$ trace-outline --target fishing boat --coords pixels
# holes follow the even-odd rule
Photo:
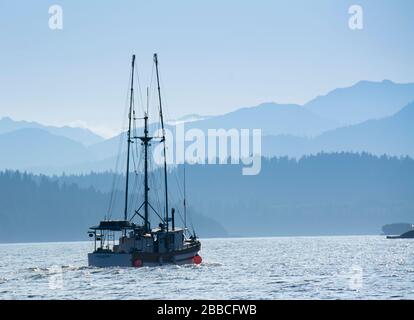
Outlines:
[[[147,96],[147,108],[142,118],[135,118],[134,99],[134,84],[135,54],[132,58],[128,121],[126,162],[125,191],[123,219],[114,220],[110,219],[104,219],[96,226],[91,227],[88,232],[94,243],[94,251],[88,254],[88,266],[103,267],[132,267],[157,266],[165,264],[199,264],[203,261],[199,254],[201,244],[194,230],[189,233],[186,224],[182,227],[177,227],[174,207],[169,212],[168,183],[168,176],[166,156],[166,138],[164,124],[158,62],[158,55],[154,54],[154,62],[156,74],[157,97],[159,108],[159,116],[162,134],[158,137],[149,135],[148,92]],[[164,198],[163,212],[158,212],[150,202],[149,173],[149,147],[156,141],[162,144],[164,154],[163,161],[163,190],[150,190],[155,193],[163,193]],[[143,158],[143,198],[140,205],[136,208],[130,208],[129,198],[130,194],[129,187],[131,144],[137,145],[140,141]],[[132,131],[135,120],[143,120],[143,134],[139,136],[133,136]],[[159,223],[156,228],[150,227],[155,218],[150,219],[150,211]],[[184,195],[183,207],[185,212],[186,203]]]

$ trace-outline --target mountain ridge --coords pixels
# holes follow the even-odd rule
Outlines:
[[[294,104],[263,103],[253,107],[244,107],[226,114],[186,123],[186,130],[197,128],[207,133],[207,129],[262,129],[262,155],[267,156],[286,156],[298,158],[308,154],[315,154],[319,152],[337,152],[344,151],[372,153],[414,157],[414,137],[411,125],[414,121],[414,103],[409,103],[401,107],[397,106],[402,101],[410,100],[414,84],[397,84],[391,81],[374,82],[368,81],[360,81],[351,87],[339,88],[323,96],[318,97],[303,106]],[[50,128],[63,129],[58,127],[28,127],[42,131],[11,130],[13,119],[3,118],[0,122],[0,150],[8,150],[0,160],[0,169],[15,169],[52,172],[57,173],[62,171],[81,172],[95,168],[102,170],[113,169],[120,150],[122,155],[126,145],[125,131],[109,139],[98,138],[98,143],[86,144],[63,135],[61,130],[56,133]],[[356,94],[346,91],[364,88],[387,88],[383,94],[392,100],[395,94],[395,88],[400,86],[408,93],[397,99],[397,103],[392,103],[380,112],[388,112],[394,109],[399,110],[389,116],[380,116],[354,124],[346,124],[341,126],[338,122],[327,120],[314,112],[311,104],[318,100],[344,93],[354,99]],[[19,126],[32,125],[32,122],[20,121]],[[166,127],[174,133],[175,127],[167,123]],[[157,128],[156,124],[150,124],[150,132]],[[25,154],[19,146],[27,146]],[[369,97],[371,102],[379,97]],[[322,105],[322,109],[326,107],[325,101]],[[394,88],[390,92],[389,87]],[[350,100],[344,97],[344,101]]]
[[[362,80],[349,87],[337,88],[329,92],[325,95],[320,95],[303,105],[315,113],[328,119],[336,120],[344,125],[349,124],[357,124],[372,119],[378,119],[383,117],[390,116],[400,110],[406,105],[414,101],[414,83],[397,83],[390,80],[384,80],[380,82]]]
[[[58,126],[44,125],[34,121],[18,120],[14,120],[10,117],[2,117],[0,120],[0,135],[5,133],[10,132],[21,129],[28,128],[32,128],[41,129],[46,131],[52,134],[68,138],[77,142],[79,142],[87,146],[97,143],[104,140],[104,138],[96,134],[90,130],[85,128],[77,127],[72,127],[67,125],[59,127]]]
[[[319,136],[311,139],[286,135],[264,137],[264,149],[266,156],[281,155],[286,155],[298,158],[308,154],[316,154],[320,152],[365,152],[377,155],[387,154],[393,156],[407,156],[414,157],[414,132],[412,129],[412,123],[414,123],[414,103],[410,103],[394,115],[378,119],[370,120],[354,125],[348,125],[325,132]],[[274,150],[277,152],[270,152]]]

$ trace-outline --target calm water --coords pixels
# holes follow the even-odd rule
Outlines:
[[[123,268],[100,269],[87,267],[86,253],[92,248],[92,244],[88,242],[28,244],[0,244],[0,299],[226,299],[403,299],[414,299],[414,240],[387,240],[380,236],[356,237],[299,237],[248,239],[213,239],[203,240],[202,256],[205,262],[199,266],[168,266],[141,269]]]

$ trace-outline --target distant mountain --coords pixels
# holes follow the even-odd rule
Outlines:
[[[288,134],[300,136],[313,136],[334,128],[338,127],[337,122],[326,120],[314,114],[310,111],[298,105],[281,105],[273,103],[266,103],[253,107],[249,107],[240,109],[233,112],[218,116],[213,116],[206,119],[187,122],[185,124],[185,130],[196,128],[201,130],[207,134],[208,129],[262,129],[262,135],[269,135]],[[95,144],[89,147],[89,150],[101,160],[116,156],[119,152],[120,143],[122,143],[121,150],[125,150],[126,144],[126,132],[112,138]],[[160,126],[150,125],[149,132],[154,132]],[[165,127],[175,133],[175,126],[170,124]]]
[[[86,173],[92,171],[100,172],[108,170],[115,170],[123,172],[125,161],[126,133],[88,147],[66,138],[52,135],[42,130],[36,129],[24,129],[0,136],[0,150],[10,150],[0,158],[0,168],[23,169],[38,173],[57,174],[64,172],[69,173]],[[383,154],[414,157],[414,131],[411,126],[414,121],[414,103],[408,105],[392,116],[376,120],[371,120],[358,124],[331,130],[312,138],[289,135],[263,135],[262,140],[262,154],[267,157],[284,156],[299,158],[305,155],[314,154],[321,152],[365,152],[377,155]],[[187,124],[186,129],[192,128]],[[175,127],[169,127],[172,131]],[[151,127],[152,131],[156,127]]]
[[[306,108],[322,117],[336,121],[344,125],[355,124],[368,120],[381,118],[393,115],[406,105],[414,101],[414,83],[400,84],[387,80],[380,82],[361,81],[350,87],[336,89],[324,96],[320,96],[305,104]]]
[[[339,126],[338,122],[324,119],[311,111],[299,105],[289,104],[264,103],[257,106],[244,108],[222,115],[213,117],[200,121],[196,121],[186,124],[186,128],[198,128],[206,131],[209,129],[229,129],[233,128],[240,129],[262,129],[262,135],[270,135],[289,134],[299,136],[314,136],[331,129],[335,128]]]
[[[1,152],[0,163],[0,168],[17,169],[24,169],[29,170],[37,166],[46,166],[55,165],[66,166],[76,162],[80,162],[94,160],[93,156],[83,144],[61,136],[54,135],[44,130],[35,128],[25,128],[0,135],[0,148]]]
[[[295,157],[300,157],[307,154],[315,154],[322,151],[327,152],[339,152],[343,151],[354,152],[365,152],[377,155],[381,155],[386,154],[400,156],[409,156],[414,157],[414,132],[413,128],[414,118],[414,103],[411,103],[392,116],[376,120],[370,120],[356,125],[348,126],[328,131],[313,139],[302,138],[291,136],[269,136],[263,138],[263,149],[266,156],[283,155],[287,155]]]
[[[330,129],[336,128],[338,124],[332,121],[325,120],[306,109],[298,105],[282,105],[271,103],[266,103],[254,107],[244,108],[224,115],[211,117],[207,119],[193,121],[185,123],[185,130],[195,129],[194,128],[202,130],[207,135],[208,129],[224,129],[228,130],[233,128],[240,129],[262,129],[262,135],[275,135],[287,133],[300,136],[313,136]],[[119,154],[121,149],[121,155],[126,149],[126,132],[114,137],[90,146],[89,151],[95,155],[101,161],[110,158],[114,158]],[[154,132],[160,126],[154,125],[150,125],[150,133]],[[171,125],[165,126],[175,134],[175,126]]]
[[[304,106],[289,104],[266,103],[253,107],[243,108],[226,114],[204,118],[198,115],[190,115],[184,118],[186,130],[197,128],[207,133],[207,129],[262,129],[262,151],[264,156],[282,156],[301,157],[308,154],[315,154],[322,151],[329,152],[349,151],[354,152],[367,152],[375,154],[406,155],[414,156],[414,132],[412,125],[414,118],[414,103],[405,103],[414,99],[414,84],[397,84],[390,81],[376,82],[361,81],[352,87],[334,90],[326,96],[316,98]],[[117,158],[119,163],[118,169],[122,169],[126,147],[126,132],[106,140],[85,129],[65,127],[61,128],[41,125],[34,122],[14,121],[9,118],[2,118],[0,122],[0,150],[7,150],[0,160],[0,169],[9,168],[28,170],[39,173],[60,173],[64,171],[70,173],[95,171],[116,170]],[[150,134],[159,129],[159,125],[150,124]],[[166,127],[175,133],[175,126],[167,123]],[[138,128],[134,135],[139,135],[142,130]]]
[[[264,135],[274,135],[315,136],[327,131],[347,125],[357,124],[369,120],[383,118],[395,114],[408,104],[414,101],[414,83],[400,84],[388,80],[380,82],[361,81],[350,87],[336,89],[323,96],[318,97],[304,105],[268,103],[264,103],[253,107],[247,107],[222,115],[214,116],[196,121],[192,121],[186,124],[186,128],[199,128],[204,130],[218,128],[228,129],[233,128],[261,128]]]
[[[286,156],[300,158],[306,155],[315,154],[322,152],[364,152],[376,155],[414,156],[414,132],[412,125],[414,121],[414,103],[408,105],[392,116],[376,120],[371,120],[355,125],[348,126],[328,131],[314,138],[300,137],[289,135],[263,135],[262,140],[262,154],[267,157],[280,156]],[[39,173],[58,174],[64,171],[68,173],[86,173],[91,171],[100,172],[107,170],[116,170],[123,173],[125,166],[126,133],[122,134],[84,149],[75,150],[66,158],[74,162],[59,162],[51,163],[50,158],[46,156],[47,165],[30,167],[31,171]],[[12,158],[13,153],[9,153],[10,159],[9,163],[13,163]],[[25,164],[29,165],[30,159],[26,157]],[[4,165],[1,159],[0,165]],[[60,140],[60,144],[65,143]],[[81,153],[81,157],[76,156]]]
[[[363,151],[379,155],[383,154],[396,155],[407,155],[414,156],[414,103],[411,103],[393,116],[377,120],[370,120],[360,124],[352,126],[336,129],[325,133],[315,139],[316,146],[325,151]]]
[[[66,126],[60,127],[43,125],[36,122],[20,121],[16,121],[8,117],[3,117],[5,118],[0,119],[0,134],[6,133],[21,129],[33,128],[36,129],[41,129],[50,133],[57,136],[62,136],[81,143],[86,146],[94,144],[104,140],[105,139],[87,129],[83,128]]]

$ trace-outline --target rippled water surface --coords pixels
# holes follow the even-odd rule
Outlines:
[[[354,237],[300,237],[240,239],[208,239],[202,241],[202,250],[203,264],[199,266],[165,266],[153,268],[115,268],[103,269],[87,267],[87,253],[93,248],[90,242],[24,244],[0,244],[0,299],[7,299],[390,299],[414,299],[414,240],[388,240],[380,236],[356,236]]]

